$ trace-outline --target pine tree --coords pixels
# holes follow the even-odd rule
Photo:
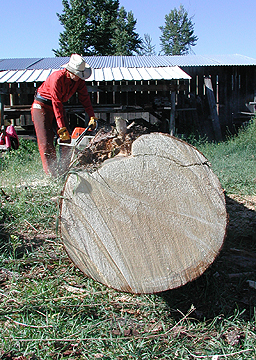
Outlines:
[[[134,52],[139,51],[141,40],[135,30],[136,21],[133,16],[132,11],[127,14],[123,7],[119,8],[119,0],[62,0],[63,8],[63,14],[57,14],[61,24],[64,26],[64,31],[59,36],[59,49],[53,50],[56,56],[69,56],[73,53],[77,53],[81,55],[130,55]]]
[[[64,27],[64,31],[59,36],[59,50],[53,50],[56,56],[69,56],[73,53],[77,53],[81,55],[85,55],[89,52],[90,44],[90,30],[88,21],[89,13],[89,6],[86,1],[76,0],[71,0],[69,5],[68,0],[62,0],[63,8],[63,13],[61,14],[57,13],[60,22]]]
[[[195,46],[198,39],[194,34],[194,25],[192,22],[192,18],[188,18],[188,13],[181,4],[179,9],[174,8],[168,15],[165,15],[165,26],[161,26],[160,29],[162,31],[162,35],[160,36],[161,46],[162,51],[166,55],[181,55],[188,54],[192,46]]]
[[[121,7],[118,13],[117,21],[115,27],[114,36],[113,34],[112,44],[114,47],[114,55],[131,55],[135,52],[138,53],[141,47],[141,43],[142,41],[139,36],[135,31],[135,26],[137,21],[135,20],[132,12],[131,11],[127,13],[123,7]]]
[[[142,55],[151,56],[156,55],[155,46],[156,45],[152,45],[152,39],[149,34],[144,34],[144,39],[142,39],[141,49],[139,54]]]
[[[90,9],[89,15],[90,31],[90,35],[91,53],[94,55],[109,55],[113,54],[114,50],[113,48],[112,39],[114,28],[118,14],[119,0],[91,0],[92,2]]]

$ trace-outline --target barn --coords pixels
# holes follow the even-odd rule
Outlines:
[[[92,67],[92,76],[86,80],[87,86],[95,112],[102,122],[113,123],[115,115],[120,115],[126,119],[146,122],[159,131],[185,135],[192,134],[206,135],[209,139],[222,140],[227,132],[234,132],[240,126],[254,116],[256,100],[256,59],[236,54],[232,55],[205,56],[199,55],[173,56],[85,56],[85,61]],[[0,102],[1,124],[4,118],[11,118],[18,131],[34,132],[30,114],[30,110],[36,88],[54,71],[60,69],[62,65],[68,62],[69,57],[58,57],[54,58],[30,58],[0,59]],[[83,125],[85,115],[75,95],[64,105],[72,128]]]

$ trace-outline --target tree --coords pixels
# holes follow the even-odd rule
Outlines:
[[[85,49],[89,48],[90,36],[89,25],[87,21],[89,14],[89,6],[86,2],[78,0],[71,0],[69,5],[68,0],[62,0],[63,7],[63,13],[61,14],[57,13],[60,22],[64,27],[64,31],[59,36],[59,50],[53,50],[56,56],[69,56],[73,53],[77,53],[81,55],[86,55],[87,53]]]
[[[114,48],[114,55],[131,55],[135,52],[139,52],[141,45],[142,41],[139,36],[135,31],[135,26],[137,21],[135,20],[132,12],[131,11],[127,13],[123,7],[121,7],[118,13],[117,22],[116,20],[115,28],[112,41],[112,44]]]
[[[63,8],[63,14],[57,14],[61,24],[64,26],[64,30],[59,37],[59,50],[53,50],[56,56],[69,56],[73,53],[77,53],[81,55],[130,55],[133,51],[137,51],[140,45],[141,40],[135,30],[136,21],[133,16],[132,11],[127,14],[123,7],[119,8],[119,0],[62,0]]]
[[[89,30],[90,28],[90,52],[94,55],[112,55],[114,50],[112,43],[112,39],[114,28],[118,14],[119,0],[91,0],[88,23],[90,23]]]
[[[192,22],[192,18],[188,18],[188,13],[181,4],[179,9],[174,8],[168,15],[165,15],[165,26],[161,26],[160,29],[162,31],[162,35],[160,37],[161,45],[160,43],[161,48],[165,55],[181,55],[188,54],[192,46],[195,46],[198,39],[194,34],[194,25]]]
[[[142,39],[142,41],[140,55],[144,55],[149,56],[156,55],[155,46],[156,45],[152,45],[152,39],[149,34],[144,34],[144,39]]]

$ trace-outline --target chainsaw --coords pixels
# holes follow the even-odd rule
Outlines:
[[[69,157],[69,161],[70,165],[73,162],[75,154],[77,151],[81,151],[83,149],[87,146],[88,146],[90,141],[94,136],[90,135],[87,135],[87,133],[93,126],[94,125],[89,125],[85,128],[80,127],[76,127],[73,131],[71,135],[71,142],[69,143],[61,142],[58,138],[57,142],[60,147],[59,146],[60,155],[61,157],[63,147],[69,147],[70,151],[65,151],[65,156]],[[94,130],[96,130],[98,126],[97,120],[96,122],[96,127]]]
[[[87,133],[92,127],[92,125],[90,125],[85,128],[81,127],[76,127],[73,131],[71,135],[71,142],[69,143],[61,142],[61,140],[59,138],[58,141],[57,141],[59,145],[64,146],[62,145],[76,148],[79,148],[79,145],[88,145],[89,142],[91,138],[92,138],[95,136],[87,135]],[[98,125],[96,121],[96,128],[93,130],[96,130]],[[86,136],[86,141],[83,142],[83,141]]]
[[[94,137],[95,136],[90,136],[86,135],[88,131],[91,129],[92,125],[90,125],[85,128],[77,127],[74,129],[71,135],[71,146],[75,146],[77,149],[79,146],[79,145],[83,140],[85,136],[86,136],[87,140],[88,140]]]

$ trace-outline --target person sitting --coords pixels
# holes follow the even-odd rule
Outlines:
[[[15,129],[10,120],[4,120],[4,124],[6,124],[1,127],[0,144],[1,145],[5,145],[7,151],[10,151],[11,149],[16,150],[19,148],[19,140],[16,132]]]

